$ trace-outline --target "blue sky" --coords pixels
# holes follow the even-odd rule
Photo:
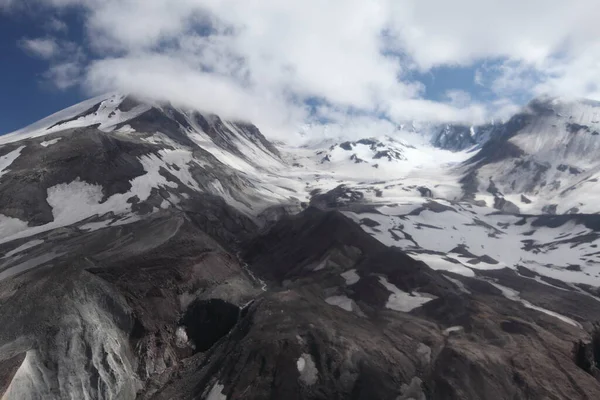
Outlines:
[[[42,27],[44,22],[42,18],[35,18],[35,14],[16,14],[8,15],[0,13],[0,52],[2,61],[0,63],[0,86],[2,90],[0,96],[0,133],[8,133],[23,127],[55,112],[81,101],[87,97],[79,88],[75,87],[61,91],[43,77],[48,67],[48,62],[39,58],[28,55],[18,43],[24,38],[35,38],[45,36],[48,31]]]
[[[477,69],[481,67],[481,63],[475,63],[474,65],[466,67],[452,66],[446,66],[436,67],[425,73],[415,73],[414,78],[425,84],[425,98],[437,101],[444,101],[448,91],[457,90],[462,90],[468,93],[475,99],[483,100],[492,98],[493,94],[488,90],[475,82],[475,76]]]
[[[355,118],[391,121],[394,125],[410,121],[450,121],[475,122],[508,116],[533,97],[542,94],[599,98],[600,35],[595,18],[596,0],[578,0],[574,6],[559,0],[501,1],[456,0],[451,3],[441,0],[329,0],[292,0],[283,3],[261,0],[242,2],[235,0],[189,0],[178,2],[167,0],[0,0],[0,85],[0,133],[10,132],[91,96],[111,91],[130,92],[151,98],[167,99],[176,103],[273,127],[296,126],[304,122],[350,124]]]

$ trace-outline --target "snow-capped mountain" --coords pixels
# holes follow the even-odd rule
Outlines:
[[[318,141],[295,147],[270,142],[253,123],[225,120],[209,112],[115,93],[86,101],[0,139],[0,396],[4,399],[346,399],[491,399],[600,398],[598,371],[600,302],[600,218],[593,203],[599,106],[583,101],[536,100],[508,122],[476,127],[444,125],[430,137],[404,128],[390,136]]]
[[[284,166],[278,152],[253,125],[237,122],[223,121],[216,116],[183,111],[166,104],[144,104],[130,97],[114,95],[102,100],[81,112],[60,119],[53,117],[44,124],[1,137],[0,159],[2,201],[0,207],[2,242],[81,222],[98,227],[137,219],[136,215],[174,206],[180,207],[196,202],[195,196],[203,195],[218,197],[248,216],[255,217],[271,206],[298,202],[291,189],[278,187],[276,171]],[[32,176],[31,165],[35,165],[40,172]]]
[[[598,191],[597,183],[600,166],[596,155],[600,149],[600,103],[585,100],[569,101],[554,99],[539,99],[530,103],[522,113],[516,115],[506,123],[497,127],[491,138],[469,162],[465,169],[464,187],[466,192],[478,199],[494,203],[491,199],[500,197],[512,203],[523,213],[549,213],[554,214],[577,213],[598,213],[597,203]]]
[[[401,161],[406,160],[404,153],[404,149],[412,146],[399,142],[387,137],[384,142],[374,138],[367,138],[354,141],[347,141],[339,144],[335,144],[330,147],[328,152],[318,151],[316,155],[323,155],[321,162],[328,162],[351,161],[355,164],[366,163],[377,169],[380,161],[384,162]]]

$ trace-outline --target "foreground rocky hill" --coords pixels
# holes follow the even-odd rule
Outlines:
[[[166,104],[117,95],[84,103],[0,140],[0,392],[4,399],[589,399],[600,398],[600,342],[596,322],[600,320],[596,242],[600,226],[595,215],[519,215],[498,213],[498,209],[463,191],[464,163],[473,153],[453,153],[420,145],[402,138],[368,138],[293,149],[272,144],[252,125]]]

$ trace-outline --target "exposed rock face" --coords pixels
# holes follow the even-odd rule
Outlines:
[[[432,193],[431,189],[430,189],[426,187],[419,187],[417,188],[421,195],[421,196],[429,198],[433,197],[433,193]]]
[[[474,126],[456,125],[450,124],[437,129],[437,133],[433,135],[432,140],[433,145],[440,148],[455,151],[459,151],[482,145],[488,140],[497,132],[499,125],[490,124],[478,126]]]
[[[513,203],[509,201],[508,201],[502,197],[495,197],[494,205],[494,209],[495,208],[505,213],[512,214],[519,214],[520,211],[518,207]]]
[[[315,191],[311,199],[311,205],[324,209],[339,208],[350,204],[361,203],[364,198],[364,194],[361,192],[341,185],[336,188],[325,193],[320,193],[320,191]]]

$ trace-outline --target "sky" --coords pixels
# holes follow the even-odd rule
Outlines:
[[[455,122],[476,123],[508,117],[534,97],[543,95],[600,99],[600,24],[595,20],[600,11],[597,0],[332,0],[0,0],[0,134],[10,132],[84,99],[107,92],[132,93],[255,123],[262,129],[285,132],[304,126],[329,126],[385,130],[409,122]]]

